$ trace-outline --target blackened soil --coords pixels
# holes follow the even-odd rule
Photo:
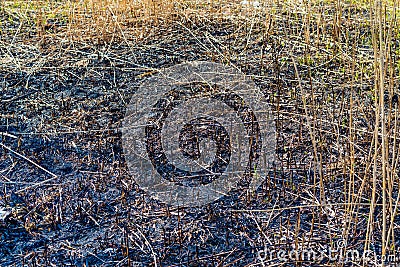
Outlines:
[[[341,235],[340,209],[326,210],[320,207],[281,209],[314,203],[315,199],[320,199],[320,188],[313,185],[319,174],[312,159],[312,145],[305,125],[304,114],[293,68],[286,64],[280,64],[279,59],[286,56],[276,36],[263,37],[261,26],[254,26],[252,39],[241,38],[238,30],[226,21],[205,26],[189,25],[191,31],[179,24],[164,30],[147,40],[127,44],[122,41],[111,45],[75,44],[60,44],[50,39],[43,47],[13,45],[8,51],[2,50],[4,56],[24,59],[20,68],[12,60],[0,67],[0,139],[2,146],[0,150],[0,208],[11,208],[13,212],[0,222],[0,266],[40,265],[53,266],[221,266],[240,266],[259,262],[256,255],[267,245],[274,248],[290,247],[294,242],[307,241],[324,244]],[[202,60],[226,63],[229,55],[230,62],[252,77],[268,98],[276,115],[278,136],[277,163],[254,196],[239,190],[205,207],[185,209],[170,208],[151,198],[135,184],[134,177],[128,172],[121,142],[121,124],[127,105],[142,81],[161,69],[187,61]],[[325,194],[333,201],[341,202],[344,175],[338,172],[326,184]],[[337,98],[347,99],[348,95],[341,93]],[[327,133],[325,141],[335,140]],[[327,95],[322,92],[320,102]],[[296,118],[287,118],[291,112]],[[32,161],[47,171],[41,169],[28,160]],[[265,57],[258,58],[262,50]],[[338,153],[332,149],[330,156]],[[246,210],[266,210],[270,210],[263,212]],[[329,223],[331,230],[325,228]]]

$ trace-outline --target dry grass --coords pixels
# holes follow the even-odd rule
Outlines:
[[[81,39],[96,41],[100,43],[116,41],[114,38],[137,38],[142,39],[154,30],[154,27],[165,25],[177,20],[191,20],[193,16],[202,17],[210,16],[223,18],[235,16],[242,17],[241,10],[246,9],[237,1],[182,1],[138,0],[133,1],[121,0],[93,0],[71,1],[56,1],[52,0],[34,1],[2,1],[2,11],[11,16],[17,16],[22,24],[26,24],[30,26],[35,26],[37,37],[43,37],[53,32],[51,28],[57,32],[62,25],[62,34],[67,34],[69,39],[77,40]]]

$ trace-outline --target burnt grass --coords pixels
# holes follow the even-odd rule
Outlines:
[[[128,44],[122,40],[113,43],[69,42],[62,43],[50,37],[43,43],[13,44],[7,49],[3,46],[0,51],[4,58],[11,56],[22,60],[24,67],[19,69],[13,60],[1,65],[0,72],[1,97],[0,140],[4,146],[0,149],[0,206],[12,211],[0,224],[0,266],[242,266],[260,263],[256,256],[266,245],[273,249],[291,248],[293,244],[324,245],[342,238],[344,208],[334,203],[344,203],[344,186],[348,175],[338,161],[341,152],[336,146],[338,131],[342,137],[349,133],[348,127],[332,127],[332,121],[342,121],[349,114],[340,112],[349,100],[349,91],[335,84],[344,84],[343,76],[327,77],[326,72],[341,68],[340,63],[334,60],[320,68],[313,68],[313,75],[319,79],[321,86],[314,86],[314,101],[323,108],[312,110],[318,130],[317,134],[322,165],[318,165],[313,157],[313,147],[306,123],[302,101],[293,65],[282,59],[290,58],[290,43],[284,44],[278,34],[265,34],[261,26],[253,25],[253,34],[250,39],[245,38],[245,29],[239,32],[232,22],[228,20],[202,24],[173,24],[152,34],[149,38]],[[275,116],[277,134],[276,163],[256,193],[250,195],[239,189],[205,207],[191,208],[172,208],[153,199],[138,187],[125,162],[120,129],[127,105],[142,81],[161,69],[180,63],[197,60],[211,61],[234,64],[253,79],[268,99]],[[369,207],[360,207],[357,219],[351,225],[347,241],[349,246],[362,249]],[[355,119],[361,129],[368,129],[374,121],[372,115],[360,110]],[[318,205],[321,200],[320,173],[324,178],[324,195],[332,205],[327,208]],[[356,91],[361,102],[367,105],[369,100],[363,91],[365,84],[360,84]],[[362,143],[373,138],[368,131],[358,141],[360,152],[369,145]],[[325,266],[333,263],[325,259],[320,262],[306,262],[307,266]],[[26,157],[58,177],[53,177],[19,155]],[[308,76],[308,67],[299,63],[300,74]],[[333,118],[327,116],[328,110],[337,110]],[[363,164],[360,160],[358,173],[363,173]],[[303,52],[299,50],[294,55],[301,57]],[[305,90],[312,90],[305,83]]]

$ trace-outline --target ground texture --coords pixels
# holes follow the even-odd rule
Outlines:
[[[318,248],[345,239],[348,248],[363,250],[369,210],[367,205],[343,205],[353,200],[360,187],[366,188],[357,201],[368,204],[369,188],[362,179],[367,171],[374,120],[370,87],[373,83],[366,65],[353,67],[364,70],[362,82],[353,82],[351,45],[359,40],[354,36],[342,34],[342,46],[326,48],[321,36],[311,35],[311,45],[306,45],[301,37],[305,31],[299,18],[287,19],[297,14],[294,8],[292,14],[285,13],[270,32],[264,18],[249,12],[249,20],[196,18],[184,19],[149,32],[146,37],[134,38],[128,35],[104,42],[85,40],[63,41],[54,35],[33,39],[25,43],[9,33],[1,37],[0,62],[0,210],[4,216],[0,221],[0,266],[263,266],[257,255],[267,246],[272,250],[297,248],[303,246]],[[276,163],[256,193],[250,195],[243,191],[235,191],[215,202],[200,208],[172,208],[154,200],[137,186],[125,163],[120,129],[127,105],[141,82],[160,70],[183,62],[197,60],[212,61],[234,65],[255,81],[269,101],[275,117],[277,136]],[[324,259],[302,263],[308,266],[335,266],[343,263]],[[391,92],[384,101],[393,109],[397,99]],[[341,22],[350,33],[353,21],[349,18]],[[334,32],[334,24],[327,23],[320,31]],[[368,47],[360,52],[367,59],[373,54]],[[379,253],[381,247],[377,240],[369,247]],[[19,25],[4,19],[3,23],[16,30]],[[357,28],[357,36],[363,35],[364,28]],[[265,266],[281,262],[271,259]],[[377,207],[375,213],[378,218],[382,211]],[[392,233],[399,235],[396,223]],[[295,266],[297,262],[291,261],[287,266]],[[327,12],[326,20],[334,19]],[[303,81],[299,87],[300,76]]]

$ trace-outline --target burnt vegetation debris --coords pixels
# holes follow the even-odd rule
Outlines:
[[[71,34],[62,18],[48,19],[42,27],[32,27],[37,21],[22,25],[23,18],[2,2],[0,6],[1,27],[0,44],[0,186],[0,210],[7,210],[7,216],[0,220],[0,266],[7,266],[137,266],[242,266],[260,263],[256,254],[267,246],[286,250],[293,244],[323,245],[346,237],[348,245],[362,251],[365,241],[379,253],[382,248],[381,235],[386,230],[389,247],[398,248],[399,218],[395,212],[399,186],[397,176],[398,122],[396,118],[398,97],[398,67],[390,62],[387,66],[384,94],[379,93],[377,66],[374,62],[374,40],[378,23],[370,20],[368,7],[342,3],[269,5],[269,12],[244,8],[228,16],[223,8],[214,7],[209,16],[192,12],[174,13],[172,18],[154,20],[138,34],[132,31],[137,22],[127,21],[110,33],[106,30],[96,36]],[[196,60],[212,61],[234,65],[254,80],[268,99],[274,114],[277,141],[275,166],[271,167],[261,187],[251,195],[239,188],[228,195],[204,207],[192,208],[171,208],[154,199],[138,187],[125,162],[120,129],[127,105],[141,82],[160,70],[183,62]],[[388,136],[386,155],[387,166],[383,169],[379,164],[382,135],[375,134],[376,122],[378,102],[381,98]],[[383,173],[391,179],[384,197],[380,186]],[[398,42],[390,42],[393,62],[398,60]],[[45,172],[25,159],[30,159],[54,175]],[[387,34],[398,34],[397,22],[392,23],[393,32]],[[371,213],[370,202],[373,198],[377,205]],[[393,227],[383,230],[383,220]],[[76,24],[76,32],[83,32],[82,25]],[[391,202],[394,207],[384,208],[384,202]],[[323,266],[327,262],[316,262],[314,266]]]

